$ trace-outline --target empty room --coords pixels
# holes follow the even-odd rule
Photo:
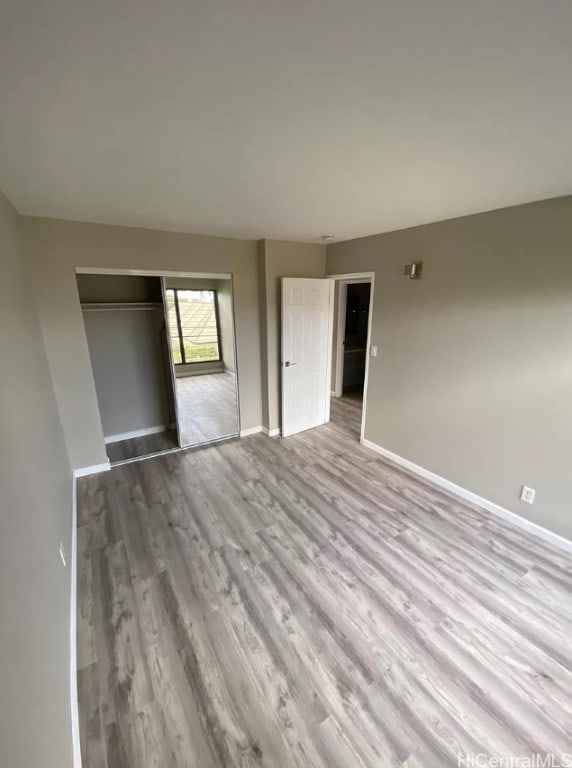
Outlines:
[[[564,768],[572,765],[572,494],[568,484],[572,454],[572,6],[568,1],[356,0],[166,2],[8,1],[0,4],[0,400],[0,767],[5,768],[290,768]]]

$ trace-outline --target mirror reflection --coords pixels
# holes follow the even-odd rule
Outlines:
[[[238,434],[238,418],[232,294],[232,283],[230,279],[219,280],[179,278],[165,280],[165,296],[171,353],[175,379],[175,402],[180,442],[181,446],[190,446],[204,443]]]

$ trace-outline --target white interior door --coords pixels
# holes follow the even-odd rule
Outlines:
[[[329,419],[330,394],[333,281],[325,279],[282,278],[282,435],[287,436],[326,423]]]

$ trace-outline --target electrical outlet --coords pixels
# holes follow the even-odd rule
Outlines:
[[[371,345],[370,351],[371,357],[377,357],[378,353],[378,349],[377,345]]]
[[[521,489],[520,498],[524,502],[529,504],[533,504],[535,496],[535,489],[523,485]]]
[[[60,556],[63,564],[65,566],[67,565],[66,558],[65,550],[63,542],[60,542],[59,553]]]

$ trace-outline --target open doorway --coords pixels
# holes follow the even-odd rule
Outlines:
[[[370,273],[331,276],[335,281],[333,333],[332,337],[331,406],[331,420],[358,439],[363,440],[365,397],[369,364],[372,304],[374,275]]]

